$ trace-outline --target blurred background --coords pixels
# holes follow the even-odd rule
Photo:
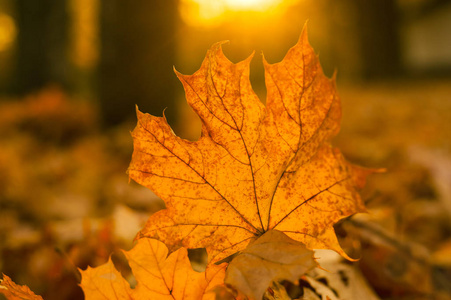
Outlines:
[[[125,275],[130,272],[118,249],[130,249],[134,236],[150,214],[165,206],[151,191],[128,181],[126,170],[133,150],[130,132],[136,123],[135,104],[141,111],[161,116],[164,112],[177,134],[191,140],[198,139],[200,132],[199,121],[185,102],[182,86],[173,72],[173,67],[183,74],[192,74],[199,68],[207,50],[214,42],[229,40],[223,48],[227,57],[235,63],[256,52],[251,64],[251,83],[263,102],[266,96],[261,52],[269,63],[279,62],[290,47],[295,44],[307,19],[310,42],[319,55],[325,74],[330,77],[335,71],[343,106],[342,132],[334,141],[350,161],[369,167],[387,167],[388,173],[373,176],[363,194],[368,206],[375,212],[371,221],[397,240],[413,243],[422,254],[414,260],[392,244],[374,246],[374,239],[362,240],[359,250],[351,245],[348,251],[356,251],[364,258],[358,264],[369,282],[381,272],[393,274],[388,283],[379,279],[370,282],[381,297],[387,299],[449,292],[446,276],[450,275],[451,227],[451,1],[445,0],[214,0],[108,0],[0,0],[0,271],[48,299],[82,299],[77,268],[103,264],[114,251],[113,259]],[[384,246],[388,249],[377,257],[369,250]],[[406,260],[401,271],[391,265],[401,259]],[[336,229],[343,234],[343,244],[352,230]],[[417,284],[418,278],[429,283],[423,287]]]

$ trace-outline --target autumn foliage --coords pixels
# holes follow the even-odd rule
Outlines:
[[[188,102],[202,120],[202,137],[194,143],[177,137],[164,118],[138,112],[138,124],[132,134],[134,142],[134,154],[128,171],[131,178],[149,188],[165,201],[167,208],[151,216],[145,227],[138,235],[139,240],[151,238],[164,242],[172,253],[181,248],[206,248],[210,265],[236,253],[242,251],[264,233],[276,230],[312,249],[322,248],[335,250],[346,257],[338,242],[332,227],[337,221],[352,214],[365,210],[356,189],[364,180],[367,172],[346,162],[338,150],[330,147],[330,139],[338,132],[341,113],[339,100],[333,79],[328,79],[323,73],[317,56],[307,41],[307,34],[304,29],[298,42],[280,63],[270,64],[264,61],[268,96],[265,107],[252,90],[249,79],[249,64],[252,56],[237,64],[232,63],[222,54],[221,43],[213,44],[199,70],[191,76],[176,73],[184,86]],[[273,258],[282,253],[273,252]]]
[[[324,75],[317,56],[309,44],[305,29],[298,42],[280,63],[270,64],[264,60],[267,94],[266,107],[258,98],[252,89],[249,79],[249,66],[252,56],[234,65],[223,54],[220,42],[212,46],[198,71],[191,75],[176,74],[184,86],[187,101],[202,121],[202,137],[197,141],[192,142],[176,136],[164,117],[157,117],[137,111],[138,123],[133,133],[134,151],[128,172],[131,179],[149,188],[165,201],[166,208],[152,215],[145,226],[138,234],[135,248],[125,253],[137,282],[133,289],[110,261],[102,266],[82,271],[81,286],[87,299],[212,299],[224,291],[235,297],[260,298],[273,280],[295,280],[316,266],[311,249],[331,249],[350,259],[339,245],[333,226],[340,220],[365,209],[357,190],[364,183],[369,171],[348,163],[337,149],[331,147],[330,140],[339,132],[341,111],[334,78],[330,79]],[[187,256],[187,248],[206,248],[209,263],[204,273],[193,272]],[[241,253],[226,264],[215,264],[237,253]],[[256,283],[249,286],[240,285],[239,280]],[[270,266],[265,261],[275,261]],[[230,288],[225,287],[224,280]]]

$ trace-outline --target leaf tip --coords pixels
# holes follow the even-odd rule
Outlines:
[[[253,58],[255,54],[255,50],[253,51],[252,52],[245,60],[247,63],[251,63],[250,62]]]
[[[387,170],[384,168],[376,168],[378,169],[367,168],[355,165],[351,165],[352,171],[352,175],[355,185],[358,189],[362,189],[366,184],[367,179],[369,175],[380,173],[385,173]]]
[[[330,79],[334,86],[335,88],[336,86],[336,81],[338,72],[339,71],[335,68],[333,73]]]
[[[360,260],[360,258],[354,258],[350,257],[340,246],[340,249],[332,249],[340,255],[347,260],[352,262],[356,262]]]
[[[165,112],[166,112],[167,108],[166,106],[163,110],[162,115],[163,118],[166,123],[167,123],[167,120]]]
[[[135,105],[135,109],[138,121],[139,124],[140,117],[144,114],[139,110],[139,108],[137,104],[135,104]]]
[[[217,56],[219,55],[224,56],[223,50],[222,49],[222,45],[229,43],[228,39],[223,41],[217,42],[213,44],[210,48],[207,53],[207,57]]]
[[[299,42],[304,43],[308,43],[308,21],[310,20],[306,20],[306,21],[303,26],[299,40]]]
[[[183,82],[185,80],[185,76],[187,76],[183,74],[178,71],[175,66],[173,66],[173,70],[179,80]]]

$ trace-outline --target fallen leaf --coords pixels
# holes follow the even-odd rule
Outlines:
[[[341,298],[337,297],[337,296],[331,288],[322,282],[318,281],[313,278],[309,276],[305,276],[306,281],[309,283],[314,290],[315,294],[320,295],[322,300],[341,300]],[[304,292],[305,291],[309,289],[304,288]],[[312,294],[308,293],[310,297],[310,295]]]
[[[347,265],[341,262],[325,263],[319,263],[323,269],[317,268],[310,272],[309,275],[315,277],[311,278],[307,277],[307,281],[313,286],[318,285],[312,281],[318,281],[327,283],[327,287],[335,292],[338,299],[355,299],[378,300],[380,299],[373,291],[357,268],[354,266]]]
[[[315,292],[310,289],[304,288],[302,299],[303,300],[321,300],[321,298]]]
[[[401,295],[408,295],[412,298],[419,297],[422,295],[434,295],[434,291],[433,284],[435,280],[432,275],[433,271],[430,261],[430,254],[427,249],[420,245],[405,239],[400,239],[396,234],[385,229],[379,224],[380,220],[374,220],[371,214],[355,216],[343,223],[343,227],[349,235],[360,241],[361,254],[361,258],[358,265],[364,276],[372,287],[380,293],[394,297]]]
[[[252,299],[262,299],[264,293],[273,281],[282,280],[296,281],[298,279],[308,271],[318,266],[313,257],[313,251],[306,249],[304,245],[288,237],[284,234],[278,231],[268,231],[252,243],[232,260],[229,265],[226,272],[225,282]]]
[[[0,282],[0,294],[2,294],[9,300],[42,300],[42,297],[34,294],[27,286],[23,285],[22,286],[15,283],[7,275],[3,274],[3,278]]]
[[[85,294],[86,299],[166,299],[214,299],[214,293],[209,291],[214,287],[223,283],[226,264],[216,265],[210,265],[205,272],[199,273],[192,270],[186,249],[182,248],[168,255],[168,249],[163,243],[157,240],[144,238],[139,240],[136,246],[131,251],[124,251],[137,282],[136,288],[132,288],[115,267],[111,259],[105,264],[95,268],[88,267],[86,271],[81,271],[82,275],[81,286]]]
[[[138,238],[149,237],[161,240],[173,251],[181,247],[207,249],[209,260],[215,262],[245,248],[250,242],[270,230],[279,230],[295,240],[304,243],[309,249],[320,248],[332,249],[346,256],[338,243],[333,227],[338,220],[366,209],[355,189],[363,184],[369,172],[346,162],[338,150],[331,147],[329,140],[338,132],[341,113],[335,82],[324,75],[317,56],[309,44],[305,29],[298,42],[280,63],[270,64],[264,61],[267,92],[266,108],[260,101],[252,89],[249,79],[249,64],[252,56],[234,65],[223,54],[220,43],[212,45],[200,69],[192,75],[177,74],[184,87],[188,103],[202,120],[202,135],[198,141],[192,142],[176,137],[164,116],[157,117],[137,111],[138,123],[132,134],[134,142],[134,152],[128,172],[131,178],[149,188],[165,201],[167,208],[151,216]]]
[[[263,297],[263,300],[292,300],[292,299],[288,294],[284,286],[277,282],[272,282],[271,286],[267,289]]]

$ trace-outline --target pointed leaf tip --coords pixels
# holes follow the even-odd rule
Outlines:
[[[299,40],[303,40],[301,41],[306,42],[308,43],[308,21],[307,19],[303,26]]]

